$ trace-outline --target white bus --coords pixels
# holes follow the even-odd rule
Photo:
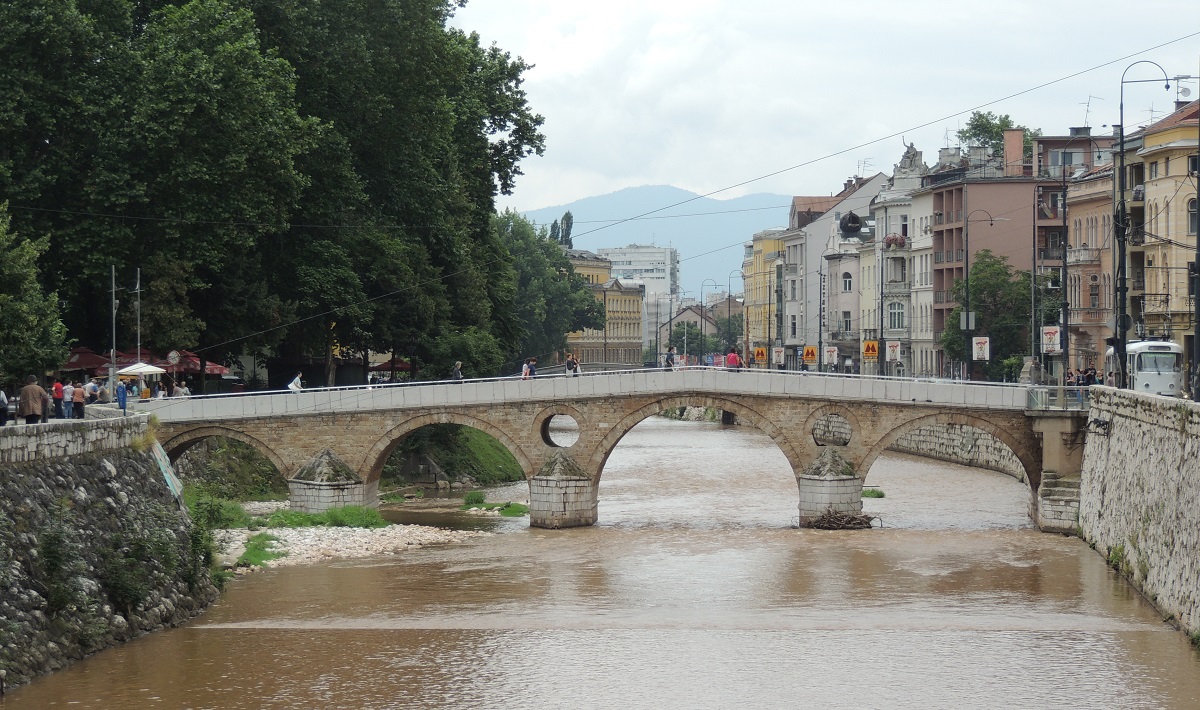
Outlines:
[[[1127,344],[1126,351],[1127,373],[1129,380],[1129,389],[1144,393],[1171,396],[1182,396],[1184,392],[1185,376],[1182,347],[1176,343],[1165,341],[1135,341]],[[1105,372],[1118,372],[1113,348],[1108,348],[1105,359]]]

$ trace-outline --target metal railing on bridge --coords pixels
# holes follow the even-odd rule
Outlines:
[[[1038,411],[1087,411],[1089,407],[1089,399],[1090,395],[1088,387],[1065,386],[1061,387],[1049,385],[1047,386],[1029,386],[1027,390],[1027,400],[1026,409]]]

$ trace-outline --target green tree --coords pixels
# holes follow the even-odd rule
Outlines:
[[[1028,354],[1030,314],[1030,277],[1028,271],[1016,271],[1007,263],[1007,257],[996,255],[989,250],[982,250],[973,257],[970,272],[970,308],[976,315],[973,336],[989,336],[991,360],[981,365],[988,379],[997,380],[1012,377],[1011,362],[1004,364],[1007,359]],[[958,304],[949,314],[940,341],[949,359],[966,363],[971,358],[970,343],[966,334],[958,328],[961,320],[962,306],[966,292],[963,280],[957,280],[953,287],[953,297]],[[1050,322],[1058,322],[1055,314]]]
[[[987,147],[994,154],[1000,154],[1003,150],[1003,134],[1006,129],[1019,128],[1024,131],[1024,144],[1026,148],[1030,147],[1032,138],[1042,135],[1041,129],[1030,129],[1024,126],[1017,125],[1008,114],[998,115],[992,112],[984,112],[974,111],[969,117],[966,125],[957,131],[956,135],[960,142],[967,145],[978,145]]]
[[[49,247],[47,238],[21,240],[11,231],[6,202],[0,205],[0,385],[17,382],[29,374],[40,375],[61,366],[67,357],[66,330],[59,317],[56,293],[44,294],[38,281],[37,259]]]
[[[712,344],[715,350],[722,352],[728,352],[730,348],[737,347],[740,351],[743,334],[743,316],[740,312],[727,317],[717,315],[716,320],[716,335],[715,340]],[[717,306],[716,311],[722,310]]]
[[[560,220],[561,232],[560,242],[568,249],[574,249],[572,236],[573,226],[573,215],[568,209]]]
[[[589,328],[602,329],[606,323],[602,305],[582,277],[575,274],[561,245],[552,242],[546,230],[539,231],[526,218],[511,210],[507,210],[496,217],[497,229],[512,255],[517,271],[517,313],[522,326],[523,336],[517,348],[509,352],[510,358],[507,366],[510,371],[526,356],[545,357],[565,350],[567,333]]]
[[[695,356],[710,352],[714,339],[712,335],[707,333],[702,335],[698,324],[690,322],[679,322],[672,327],[668,345],[676,347],[677,352],[680,356],[685,353]]]

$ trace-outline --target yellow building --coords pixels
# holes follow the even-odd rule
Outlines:
[[[592,289],[598,301],[603,303],[606,316],[606,326],[604,330],[588,329],[567,335],[568,350],[575,353],[586,373],[590,366],[613,365],[638,366],[642,365],[642,314],[644,295],[644,285],[624,285],[617,279],[611,278],[611,261],[586,250],[568,249],[567,254],[575,273],[583,277]]]
[[[1196,260],[1197,210],[1196,183],[1197,117],[1200,112],[1200,102],[1193,101],[1141,131],[1135,155],[1126,154],[1131,200],[1129,274],[1130,312],[1135,318],[1135,337],[1164,337],[1182,345],[1189,354],[1193,352],[1192,338],[1194,305],[1189,291],[1188,264]]]
[[[782,342],[778,319],[779,297],[779,272],[784,262],[783,229],[771,229],[756,233],[746,247],[742,268],[742,275],[744,287],[744,356],[748,364],[757,367],[766,367],[771,357],[770,347]]]

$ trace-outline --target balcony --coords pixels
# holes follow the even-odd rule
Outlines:
[[[946,303],[946,298],[947,292],[939,290],[934,292],[934,303]]]
[[[1062,248],[1057,247],[1038,249],[1038,262],[1057,261],[1061,261],[1062,253]]]
[[[1067,257],[1068,261],[1068,265],[1100,263],[1101,255],[1101,248],[1083,247],[1081,248],[1069,248]]]
[[[857,330],[842,330],[840,331],[834,331],[830,334],[833,341],[854,342],[858,342],[859,339]]]
[[[945,262],[944,253],[940,251],[933,253],[934,259],[934,263],[940,264]]]
[[[1128,238],[1129,245],[1134,246],[1143,246],[1145,243],[1145,233],[1144,226],[1140,225],[1130,228]]]
[[[883,292],[885,295],[896,294],[910,294],[912,285],[911,282],[906,280],[902,281],[888,281],[883,284]]]
[[[1129,286],[1132,291],[1145,291],[1145,278],[1144,274],[1136,274],[1129,281]]]

